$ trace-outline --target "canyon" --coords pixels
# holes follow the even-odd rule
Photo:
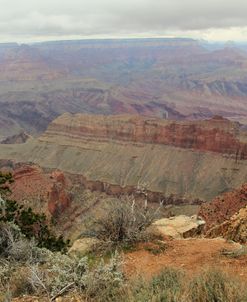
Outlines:
[[[93,40],[34,43],[30,45],[0,44],[0,167],[12,169],[15,180],[12,189],[13,198],[24,203],[28,203],[51,217],[64,216],[65,230],[71,227],[69,219],[79,219],[93,207],[101,206],[100,197],[111,198],[127,194],[135,194],[139,186],[145,186],[148,200],[168,204],[201,206],[199,213],[207,223],[205,233],[229,220],[242,208],[247,178],[247,89],[246,85],[247,55],[246,48],[238,45],[213,45],[190,39],[128,39],[124,40]],[[77,196],[85,196],[82,202]]]
[[[80,175],[80,181],[86,188],[111,194],[133,193],[138,185],[144,185],[152,198],[158,201],[165,197],[173,196],[173,200],[187,201],[200,200],[208,201],[221,194],[240,186],[247,181],[247,163],[246,158],[247,134],[240,124],[218,116],[204,121],[171,121],[150,117],[145,117],[128,115],[114,116],[87,115],[66,113],[54,120],[43,134],[37,138],[31,138],[23,144],[0,144],[0,158],[4,160],[11,160],[24,163],[31,162],[39,165],[43,168],[56,169],[75,175]]]
[[[14,181],[8,184],[10,191],[0,197],[2,218],[6,211],[6,199],[14,200],[26,209],[31,207],[35,213],[45,214],[47,224],[55,236],[62,236],[78,252],[85,243],[90,270],[104,258],[108,265],[109,256],[116,248],[123,261],[121,268],[124,275],[123,291],[130,291],[140,275],[147,280],[172,266],[183,273],[183,289],[191,279],[189,290],[200,280],[195,275],[209,269],[220,270],[243,281],[243,289],[247,279],[247,70],[247,44],[235,43],[210,43],[200,40],[177,38],[155,38],[151,39],[99,39],[41,42],[29,44],[0,43],[0,172],[11,172]],[[30,261],[12,262],[13,254],[1,259],[4,282],[0,282],[1,292],[9,291],[4,299],[16,301],[42,301],[47,298],[27,296],[32,293],[29,281],[39,277],[35,268],[40,267],[40,280],[32,281],[35,288],[43,277],[49,279],[54,274],[56,278],[52,285],[58,283],[67,256],[55,253],[50,255],[51,260],[58,261],[58,265],[50,270],[44,259],[45,249],[39,257],[38,249],[32,250],[24,239],[13,236],[11,246],[12,253],[30,254]],[[142,238],[138,239],[143,226],[134,229],[135,241],[120,239],[118,243],[108,249],[109,242],[96,239],[99,220],[110,222],[111,229],[120,231],[135,226],[138,215],[151,221]],[[49,295],[49,301],[80,301],[85,298],[77,297],[73,287],[82,282],[86,284],[81,271],[84,259],[74,268],[72,262],[68,257],[69,273],[77,278],[66,286],[67,275],[63,277],[61,288],[56,296]],[[10,297],[9,279],[13,284],[18,296],[23,289],[24,296],[19,298]],[[90,277],[97,288],[100,278],[99,271],[105,271],[103,267]],[[102,245],[98,251],[90,245],[90,240]],[[119,212],[127,201],[131,206],[128,211]],[[231,293],[237,283],[227,282]],[[23,219],[28,227],[32,216]],[[225,290],[223,279],[219,279],[221,287]],[[102,296],[107,289],[102,282]],[[118,218],[114,220],[114,210],[118,211]],[[216,284],[212,291],[221,292]],[[212,281],[216,281],[218,275],[212,274]],[[157,279],[151,286],[158,286]],[[34,274],[28,274],[34,266]],[[48,292],[43,282],[42,289]],[[153,222],[149,216],[154,216]]]
[[[246,84],[247,54],[246,49],[237,45],[219,47],[191,39],[127,39],[123,40],[98,40],[64,41],[37,43],[30,45],[8,44],[0,44],[0,123],[1,129],[0,140],[23,131],[35,136],[40,135],[55,118],[66,112],[75,113],[102,114],[137,114],[179,120],[194,120],[207,119],[217,115],[236,121],[247,124],[247,91]]]

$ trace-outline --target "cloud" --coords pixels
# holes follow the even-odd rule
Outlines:
[[[246,16],[247,6],[247,0],[203,0],[205,1],[196,0],[86,0],[0,0],[0,41],[7,40],[31,40],[55,38],[84,37],[111,37],[134,36],[186,36],[219,40],[225,40],[236,39],[245,40],[246,36],[247,20]]]

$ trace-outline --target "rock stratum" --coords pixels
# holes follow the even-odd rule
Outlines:
[[[209,200],[224,192],[234,189],[247,181],[247,140],[246,131],[242,129],[240,124],[217,116],[212,119],[201,121],[172,121],[148,117],[124,115],[116,116],[89,115],[79,114],[64,114],[52,122],[46,131],[37,139],[29,139],[25,144],[5,145],[0,145],[0,159],[12,159],[17,162],[33,162],[45,168],[59,169],[72,174],[81,176],[81,182],[88,188],[113,194],[132,193],[138,184],[145,184],[149,192],[155,192],[154,196],[175,196],[175,198]]]
[[[169,145],[185,149],[189,149],[200,150],[205,152],[210,151],[233,156],[237,160],[242,160],[247,159],[247,132],[240,129],[240,124],[232,122],[224,118],[217,116],[209,120],[197,121],[175,121],[144,117],[140,116],[119,115],[113,116],[91,115],[73,114],[65,114],[52,122],[47,131],[41,136],[40,140],[53,142],[58,137],[67,138],[68,142],[73,140],[78,142],[88,140],[103,142],[114,140],[132,143],[144,143],[164,145]]]

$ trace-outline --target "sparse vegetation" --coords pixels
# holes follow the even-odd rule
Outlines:
[[[102,243],[101,249],[109,249],[113,250],[116,248],[125,248],[136,243],[147,239],[148,237],[145,231],[157,218],[158,211],[150,208],[146,207],[146,205],[137,205],[134,199],[131,201],[126,198],[120,202],[116,203],[111,203],[108,207],[106,212],[104,216],[95,221],[93,228],[90,232],[90,234],[98,238]]]
[[[5,198],[1,199],[0,220],[0,301],[10,301],[14,298],[24,295],[28,295],[45,298],[49,301],[55,301],[57,297],[73,294],[81,301],[98,302],[214,302],[247,302],[247,293],[242,283],[230,277],[219,271],[209,270],[192,277],[188,277],[185,272],[174,268],[164,268],[162,272],[149,280],[140,279],[128,280],[122,270],[122,257],[115,250],[125,252],[135,248],[137,243],[147,240],[149,242],[141,245],[147,250],[155,255],[166,252],[167,244],[156,239],[150,242],[146,230],[158,216],[158,211],[148,207],[147,203],[138,204],[133,200],[126,198],[120,203],[111,203],[104,216],[97,220],[94,228],[90,231],[91,235],[96,237],[103,242],[100,248],[104,250],[105,260],[92,251],[91,259],[87,257],[70,256],[66,254],[65,246],[62,237],[57,238],[50,232],[45,215],[36,214],[29,208],[25,208],[19,205],[14,201],[7,199],[8,190],[3,190]],[[5,182],[0,182],[4,187],[7,179],[2,175]],[[6,182],[12,181],[9,175]],[[241,254],[247,250],[241,249]]]
[[[235,280],[229,277],[223,273],[219,271],[213,270],[202,272],[199,276],[195,277],[189,285],[189,289],[188,293],[189,293],[188,301],[195,302],[243,302],[247,301],[247,293],[245,289]]]
[[[154,241],[149,244],[145,246],[144,245],[144,249],[155,255],[157,255],[165,252],[167,248],[167,246],[165,242],[164,241],[156,240]]]
[[[153,278],[150,282],[146,282],[141,280],[133,287],[129,295],[129,301],[152,301],[157,302],[161,301],[172,302],[178,302],[182,301],[183,293],[183,272],[181,271],[170,268],[166,268],[166,269],[162,271],[159,275]]]
[[[81,300],[103,302],[101,301],[136,302],[148,301],[159,302],[247,302],[247,294],[239,281],[233,279],[218,271],[211,271],[203,272],[191,279],[187,277],[183,271],[171,268],[166,268],[158,275],[149,281],[146,280],[130,281],[126,279],[122,271],[122,261],[119,255],[115,254],[105,261],[95,258],[93,265],[88,257],[73,257],[57,252],[53,252],[43,248],[39,248],[36,244],[25,237],[16,226],[7,222],[1,222],[1,229],[0,236],[1,240],[0,267],[0,291],[7,293],[9,297],[16,297],[25,294],[47,297],[48,301],[54,301],[57,296],[68,295],[72,292],[76,294]],[[8,301],[5,296],[3,301]]]

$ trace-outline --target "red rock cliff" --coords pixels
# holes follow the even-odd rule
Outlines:
[[[238,159],[247,159],[247,132],[240,129],[240,125],[218,116],[209,120],[199,121],[173,121],[137,116],[130,116],[126,115],[116,116],[88,115],[78,114],[74,115],[68,114],[64,114],[51,123],[47,130],[41,138],[41,140],[53,140],[57,137],[61,136],[76,140],[98,140],[102,141],[106,140],[127,141],[131,142],[148,143],[170,145],[182,148],[187,148],[204,151],[209,151],[233,155]]]
[[[242,186],[242,187],[235,190],[231,192],[228,192],[216,198],[209,203],[203,204],[200,209],[199,214],[206,222],[205,232],[213,227],[221,224],[228,220],[236,213],[241,209],[247,206],[247,183]]]
[[[63,173],[59,171],[55,171],[51,173],[46,172],[40,167],[36,165],[32,164],[19,164],[13,168],[13,174],[14,182],[11,186],[12,195],[11,197],[15,200],[23,202],[31,202],[32,206],[39,211],[41,210],[52,215],[55,215],[63,212],[70,205],[71,201],[71,197],[68,192],[70,187],[70,183],[65,177]]]

